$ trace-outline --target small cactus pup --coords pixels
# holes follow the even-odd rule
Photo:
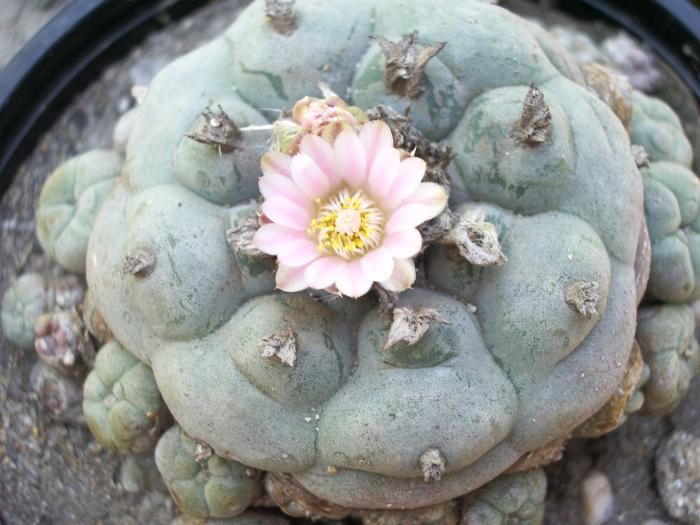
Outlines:
[[[200,518],[184,515],[173,520],[169,525],[289,525],[289,521],[283,517],[272,513],[256,511],[249,511],[232,518]]]
[[[101,348],[97,355],[94,369],[88,374],[83,391],[83,411],[88,426],[100,445],[124,453],[140,453],[149,451],[154,447],[162,429],[168,419],[168,414],[157,387],[151,370],[127,351],[116,341],[111,341]]]
[[[632,139],[636,147],[641,147],[645,157],[640,166],[644,178],[645,196],[645,212],[652,249],[652,255],[648,294],[654,299],[665,302],[678,303],[689,303],[700,298],[700,181],[690,169],[693,156],[692,148],[683,130],[680,120],[668,105],[657,99],[635,92],[632,125]]]
[[[117,153],[105,150],[94,150],[69,160],[57,168],[49,177],[42,188],[36,213],[37,221],[37,235],[42,247],[48,256],[70,272],[83,274],[85,270],[85,257],[88,239],[95,217],[121,170],[123,160]]]
[[[180,510],[187,515],[198,518],[228,518],[242,514],[262,493],[261,472],[234,461],[219,456],[205,443],[195,441],[184,433],[178,425],[172,427],[160,438],[155,452],[156,464],[164,479],[168,488]]]
[[[542,474],[508,472],[536,468],[555,457],[571,434],[603,409],[613,415],[591,424],[597,433],[621,422],[643,382],[633,352],[638,299],[645,280],[643,185],[623,122],[587,86],[574,61],[552,47],[523,20],[486,1],[403,2],[400,12],[390,0],[267,2],[253,1],[223,36],[170,64],[155,77],[131,121],[125,161],[91,226],[84,259],[89,292],[85,307],[111,332],[85,385],[85,418],[101,444],[127,452],[149,449],[158,437],[166,402],[177,424],[158,444],[159,467],[188,520],[226,519],[263,500],[290,514],[332,519],[353,515],[371,524],[457,522],[460,499],[482,489],[493,519],[526,524],[541,522]],[[511,480],[524,487],[514,504],[505,495]],[[266,497],[258,480],[244,479],[247,469],[264,473]],[[276,122],[266,119],[274,107],[282,113]],[[85,322],[94,335],[103,331],[90,320]]]
[[[48,307],[49,298],[44,277],[37,273],[28,273],[21,276],[11,284],[4,294],[2,301],[1,319],[4,336],[13,344],[20,348],[27,350],[33,349],[35,336],[34,328],[37,321]]]
[[[501,477],[478,490],[473,494],[465,498],[465,511],[460,525],[500,525],[504,524],[521,525],[538,525],[542,523],[544,516],[544,507],[547,482],[543,469],[535,469],[525,472],[501,476]]]
[[[667,304],[640,308],[638,315],[637,337],[645,360],[650,370],[650,375],[643,390],[645,398],[643,412],[650,415],[661,415],[671,412],[684,396],[694,375],[700,370],[700,348],[694,334],[695,320],[692,308],[688,305],[677,305]]]

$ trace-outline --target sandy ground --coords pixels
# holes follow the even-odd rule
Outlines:
[[[0,332],[0,520],[6,525],[114,525],[167,524],[175,511],[149,456],[125,462],[124,458],[98,448],[79,418],[66,421],[51,420],[43,411],[29,385],[29,375],[37,357],[11,347]],[[53,167],[71,156],[95,147],[110,147],[114,122],[135,103],[130,96],[130,87],[147,83],[171,59],[196,47],[222,31],[235,16],[240,0],[217,0],[191,17],[150,36],[123,60],[106,68],[101,77],[76,97],[56,123],[48,129],[32,155],[17,172],[13,185],[0,201],[0,294],[17,275],[33,268],[54,279],[61,273],[42,256],[35,238],[33,213],[41,184]],[[653,518],[667,524],[675,523],[664,512],[656,486],[653,457],[660,441],[678,428],[700,436],[700,381],[696,380],[683,404],[673,416],[654,420],[634,415],[623,428],[600,440],[574,440],[568,447],[564,461],[548,467],[547,525],[582,525],[581,481],[593,468],[605,472],[611,480],[616,510],[609,524],[640,525]],[[37,12],[20,0],[0,0],[0,56],[1,65],[7,53],[31,31],[13,27],[11,20],[22,20],[21,25],[39,27],[53,12]],[[684,110],[691,127],[697,127],[697,115]],[[667,92],[679,92],[673,85],[666,86]]]

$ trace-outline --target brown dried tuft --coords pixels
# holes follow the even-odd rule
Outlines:
[[[295,333],[289,328],[273,332],[259,341],[257,346],[261,351],[261,356],[265,358],[274,359],[292,368],[295,364],[297,356],[296,339]]]
[[[444,457],[438,448],[428,448],[420,457],[418,462],[423,473],[424,479],[427,482],[436,482],[440,480],[446,469],[446,462]]]
[[[594,281],[579,280],[572,283],[568,286],[565,292],[565,301],[570,308],[577,313],[587,319],[592,319],[599,314],[600,299],[599,292],[599,284]]]
[[[270,23],[277,32],[284,35],[289,35],[293,33],[297,26],[296,14],[294,10],[295,0],[265,0],[265,13]]]
[[[242,138],[242,134],[240,130],[233,120],[226,114],[219,104],[217,113],[212,112],[211,108],[206,108],[202,113],[204,120],[198,131],[185,135],[189,138],[197,142],[217,147],[220,152],[226,153],[231,152],[236,149],[239,142]]]
[[[432,43],[419,51],[417,45],[418,33],[415,31],[405,36],[398,42],[392,42],[381,36],[377,35],[373,37],[380,47],[385,58],[385,75],[384,79],[386,88],[392,92],[402,97],[417,98],[422,92],[422,78],[428,61],[440,52],[447,42]]]
[[[409,345],[417,343],[427,332],[430,328],[431,324],[435,322],[443,324],[447,324],[447,320],[439,314],[436,310],[431,308],[421,307],[415,310],[407,307],[401,307],[393,309],[393,320],[384,350],[387,350],[399,342],[404,342]]]
[[[526,96],[523,107],[521,117],[513,129],[513,136],[517,142],[527,146],[537,146],[545,141],[549,132],[551,121],[551,113],[549,108],[544,101],[544,96],[541,90],[534,84],[532,84]]]
[[[156,257],[152,252],[144,250],[136,250],[132,252],[127,253],[122,271],[125,274],[133,275],[137,277],[142,278],[149,276],[154,270],[156,262]]]
[[[456,223],[441,240],[445,244],[450,244],[456,246],[461,256],[470,263],[477,266],[497,266],[505,263],[507,258],[502,251],[498,236],[498,232],[495,225],[484,220],[485,215],[483,210],[477,210],[472,212],[464,213],[456,219]]]

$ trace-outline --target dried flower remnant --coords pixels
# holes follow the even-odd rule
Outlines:
[[[650,161],[649,156],[646,150],[643,146],[637,145],[632,145],[631,148],[632,155],[636,165],[639,168],[649,167]]]
[[[258,213],[253,213],[239,224],[227,230],[226,235],[227,241],[229,245],[234,252],[242,253],[252,257],[262,257],[267,255],[256,247],[253,241],[255,233],[260,226],[260,222]]]
[[[140,278],[146,277],[151,274],[155,266],[156,260],[155,255],[151,252],[143,250],[136,250],[126,255],[122,271],[125,274],[133,275]]]
[[[442,240],[443,243],[456,246],[461,256],[470,263],[477,266],[497,266],[505,263],[507,258],[502,251],[497,230],[495,225],[486,221],[483,210],[477,210],[476,212],[464,213],[456,219],[456,223],[447,233]]]
[[[565,292],[565,300],[568,306],[580,315],[587,319],[592,319],[599,314],[600,299],[599,290],[599,284],[594,281],[579,280],[574,282],[568,286]]]
[[[288,366],[292,367],[296,364],[297,354],[296,337],[293,331],[289,328],[274,332],[262,338],[258,343],[258,347],[261,351],[262,358],[274,359]]]
[[[220,152],[227,153],[235,150],[242,137],[241,131],[235,123],[224,111],[221,106],[218,106],[218,110],[215,114],[210,108],[206,108],[202,113],[204,121],[196,132],[185,135],[189,138],[197,142],[217,147]]]
[[[296,28],[296,15],[294,9],[295,0],[265,0],[265,14],[275,30],[281,34],[287,35],[293,33]]]
[[[526,96],[521,117],[514,127],[513,134],[515,140],[522,144],[529,146],[536,146],[544,142],[547,138],[551,122],[551,113],[549,108],[544,101],[544,96],[541,90],[533,84],[532,84]]]
[[[438,448],[429,448],[419,457],[419,464],[423,473],[424,479],[427,482],[436,482],[440,480],[446,469],[446,462],[444,457]]]
[[[359,130],[345,129],[331,143],[314,134],[306,134],[300,142],[298,154],[291,156],[278,152],[269,152],[261,160],[263,175],[258,183],[264,199],[261,209],[266,223],[255,233],[254,242],[258,249],[278,258],[277,287],[289,293],[307,288],[324,289],[355,298],[366,294],[376,281],[391,291],[402,291],[413,283],[416,274],[412,259],[421,251],[423,242],[417,226],[437,216],[447,205],[447,192],[438,184],[423,181],[427,163],[416,157],[402,158],[402,152],[394,147],[391,131],[383,121],[365,123]]]
[[[417,98],[422,92],[422,82],[425,69],[429,61],[442,50],[446,42],[433,43],[418,51],[418,33],[415,31],[405,36],[398,42],[392,42],[381,36],[377,35],[373,37],[379,46],[385,58],[385,75],[384,79],[386,88],[392,92],[402,97]]]
[[[443,324],[447,323],[446,319],[439,314],[435,309],[422,307],[415,309],[404,307],[400,307],[393,310],[393,320],[384,350],[387,350],[399,342],[404,342],[409,345],[417,343],[428,331],[433,323],[439,323]]]
[[[450,180],[447,173],[447,169],[454,156],[451,147],[446,144],[433,142],[426,138],[420,130],[412,125],[408,112],[404,114],[399,113],[390,107],[380,105],[367,111],[367,119],[372,120],[382,120],[390,127],[394,141],[394,147],[400,149],[426,161],[427,166],[424,181],[438,183],[449,192],[450,186]]]

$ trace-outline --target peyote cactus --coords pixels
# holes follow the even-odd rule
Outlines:
[[[690,301],[695,293],[692,234],[699,198],[678,122],[604,68],[582,69],[547,33],[500,8],[477,0],[438,3],[339,0],[273,1],[252,3],[222,37],[168,65],[153,81],[144,100],[120,126],[118,149],[127,141],[125,161],[114,155],[110,170],[98,170],[94,158],[78,157],[59,172],[92,175],[81,188],[100,180],[93,205],[112,187],[92,224],[95,206],[81,214],[82,193],[52,175],[40,203],[39,233],[50,257],[74,272],[86,268],[88,329],[107,342],[85,386],[85,413],[89,426],[103,445],[132,453],[153,447],[165,416],[161,396],[178,424],[163,435],[156,450],[157,464],[182,512],[210,524],[261,501],[263,472],[268,499],[290,515],[332,520],[354,515],[368,524],[452,524],[460,520],[456,498],[465,497],[461,523],[541,524],[546,480],[539,466],[556,458],[571,434],[596,436],[614,429],[643,404],[654,413],[674,406],[698,363],[686,306],[658,306],[659,314],[640,318],[639,348],[635,341],[637,314],[652,263],[649,295],[661,300]],[[631,149],[628,128],[635,143],[646,148],[653,163],[640,175],[641,149]],[[643,188],[655,186],[669,203],[644,202]],[[664,121],[667,142],[652,136],[651,122]],[[693,289],[672,290],[682,269]],[[666,369],[661,361],[684,371],[662,385]],[[685,249],[664,249],[665,242],[686,237]],[[687,335],[679,349],[667,345],[680,332]],[[284,113],[275,123],[266,118],[271,107]]]
[[[3,297],[1,314],[3,333],[12,343],[23,349],[30,349],[34,348],[35,333],[34,329],[36,321],[46,310],[48,300],[45,279],[38,273],[28,273],[19,277],[6,291]]]
[[[93,221],[107,194],[111,189],[122,167],[122,159],[116,152],[95,150],[69,160],[54,171],[44,185],[39,200],[37,212],[37,235],[42,246],[48,255],[69,271],[81,274],[85,269],[85,252]]]
[[[203,519],[194,517],[184,516],[179,517],[170,523],[172,525],[288,525],[288,521],[282,517],[267,513],[250,511],[230,519]]]
[[[241,514],[262,494],[261,473],[234,461],[217,456],[208,445],[196,442],[184,434],[179,427],[173,426],[159,440],[155,453],[156,463],[167,484],[169,490],[181,511],[190,516],[201,518],[226,518]]]
[[[106,448],[135,453],[149,451],[154,447],[163,426],[167,421],[167,414],[150,369],[128,352],[117,341],[110,341],[98,352],[94,370],[88,374],[84,387],[83,408],[87,424],[99,443]]]
[[[700,349],[694,335],[695,319],[691,307],[687,305],[663,305],[639,309],[637,336],[644,358],[652,372],[644,389],[645,397],[644,411],[655,415],[671,412],[684,395],[692,378],[700,369]]]
[[[499,474],[523,455],[572,430],[608,401],[622,378],[634,337],[636,297],[634,263],[643,222],[641,181],[624,127],[601,101],[553,67],[523,22],[500,8],[479,2],[443,3],[429,8],[411,1],[397,18],[390,2],[298,3],[295,31],[280,33],[267,19],[263,2],[252,4],[223,37],[170,65],[153,81],[130,135],[124,176],[105,203],[95,223],[88,250],[87,277],[95,302],[118,341],[151,366],[165,401],[187,434],[210,445],[216,453],[257,469],[291,474],[305,489],[328,502],[352,508],[419,508],[464,494]],[[253,128],[267,123],[258,108],[282,108],[313,93],[321,81],[338,94],[350,87],[353,105],[366,108],[381,104],[400,112],[410,105],[412,124],[430,140],[448,142],[455,153],[452,197],[459,215],[470,211],[486,214],[466,235],[477,234],[484,224],[494,224],[507,262],[486,268],[464,261],[448,244],[427,250],[427,276],[444,294],[421,288],[399,295],[399,307],[433,309],[439,317],[416,344],[399,343],[385,350],[389,329],[371,303],[358,313],[352,298],[325,303],[304,295],[274,292],[274,259],[236,256],[224,234],[257,193],[258,163],[269,135]],[[448,44],[426,64],[415,63],[412,87],[396,88],[392,53],[412,52],[444,39]],[[370,31],[385,38],[384,46],[372,42]],[[279,356],[294,345],[295,359]],[[396,42],[416,29],[419,37]],[[312,20],[326,20],[322,33]]]

